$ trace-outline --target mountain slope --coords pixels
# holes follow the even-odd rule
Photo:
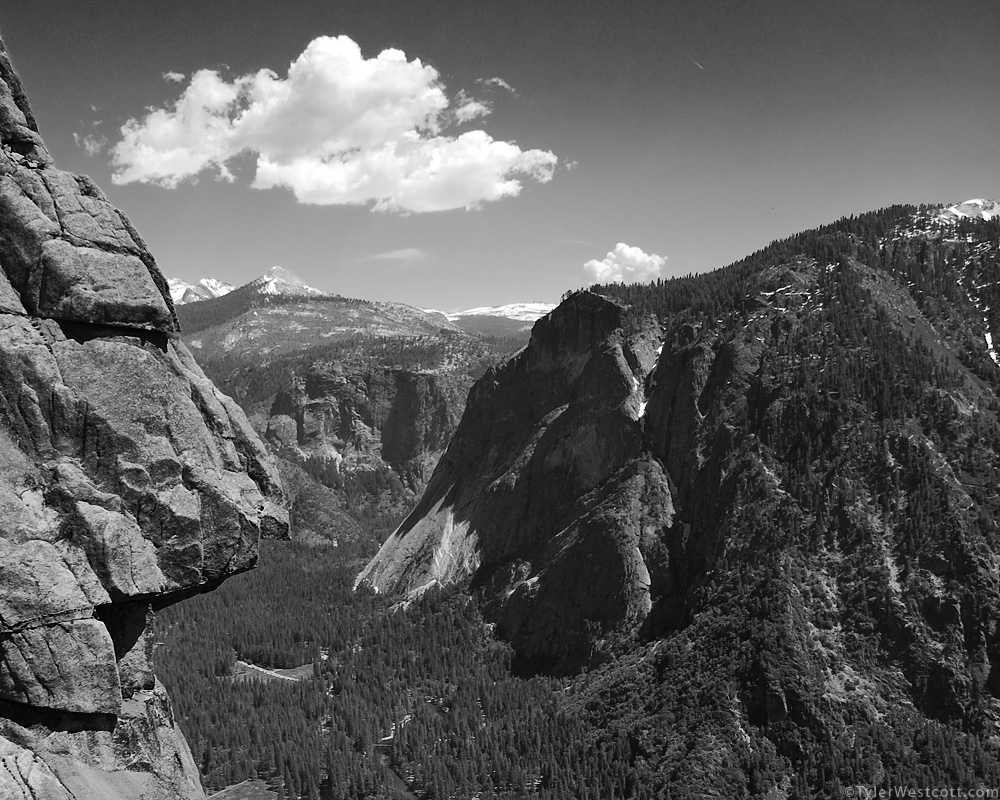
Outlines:
[[[217,298],[180,306],[177,314],[189,343],[198,353],[211,357],[221,356],[276,355],[360,336],[374,337],[435,336],[444,331],[458,332],[457,328],[439,317],[401,303],[376,302],[294,291],[289,294],[274,293],[285,285],[281,281],[267,280],[265,276]]]
[[[436,582],[466,584],[515,651],[515,667],[523,671],[592,669],[581,690],[579,712],[633,740],[651,784],[671,796],[785,796],[830,795],[849,780],[870,785],[924,774],[902,754],[934,720],[965,731],[924,747],[937,771],[951,748],[968,748],[954,780],[997,773],[996,755],[981,755],[1000,728],[1000,503],[995,489],[1000,475],[1000,372],[990,353],[1000,325],[1000,222],[942,216],[939,209],[895,207],[794,236],[716,273],[646,286],[606,286],[575,294],[534,327],[528,348],[475,385],[461,423],[418,505],[358,578],[381,592],[416,592]],[[874,755],[865,763],[851,762],[852,741],[868,741]]]
[[[291,497],[293,529],[304,539],[319,537],[360,546],[366,556],[395,527],[418,496],[457,425],[470,387],[486,368],[508,354],[519,343],[495,342],[464,333],[441,315],[398,303],[376,302],[313,294],[277,268],[218,299],[180,306],[177,312],[186,340],[207,373],[246,410],[255,428],[278,457]]]

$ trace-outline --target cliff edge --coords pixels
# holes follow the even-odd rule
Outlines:
[[[154,610],[206,589],[255,564],[259,535],[281,536],[288,530],[277,473],[241,410],[211,384],[181,342],[167,285],[139,234],[90,179],[56,170],[42,140],[21,84],[4,45],[0,46],[0,491],[0,796],[55,800],[204,797],[192,757],[174,721],[168,698],[152,672],[150,624]]]
[[[507,364],[490,371],[473,387],[465,413],[448,450],[439,463],[419,503],[357,579],[378,591],[418,593],[429,585],[468,581],[481,591],[487,617],[498,623],[497,633],[515,643],[521,666],[566,670],[586,659],[595,625],[639,624],[650,608],[649,573],[639,548],[642,528],[669,522],[672,511],[666,475],[654,459],[633,457],[642,443],[646,384],[655,366],[662,333],[655,319],[640,327],[628,323],[625,306],[591,292],[581,292],[534,325],[529,346]]]

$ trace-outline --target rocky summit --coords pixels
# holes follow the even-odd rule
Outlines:
[[[918,776],[952,763],[956,775],[989,773],[1000,745],[1000,422],[1000,371],[994,346],[1000,331],[1000,221],[898,205],[800,234],[714,273],[640,286],[601,286],[574,294],[534,327],[528,348],[474,385],[462,422],[419,503],[357,580],[380,591],[416,594],[435,584],[458,584],[474,594],[497,633],[515,646],[514,667],[525,672],[589,672],[578,710],[611,736],[624,737],[668,796],[805,796],[809,786],[835,787],[846,778],[876,785],[890,775]]]
[[[155,610],[213,586],[256,563],[258,536],[286,534],[287,515],[276,470],[240,409],[213,387],[181,343],[167,285],[137,231],[88,178],[58,171],[45,147],[7,50],[0,46],[0,460],[0,762],[0,797],[57,800],[110,800],[203,797],[195,764],[173,720],[170,703],[151,668],[150,620]]]

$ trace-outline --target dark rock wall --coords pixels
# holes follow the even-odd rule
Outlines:
[[[149,251],[124,215],[111,206],[90,179],[56,170],[43,143],[7,53],[0,47],[0,494],[0,796],[89,799],[203,797],[195,767],[150,665],[150,619],[155,609],[211,587],[255,564],[260,534],[282,535],[288,527],[278,475],[242,412],[206,378],[177,337],[177,325],[165,283]]]
[[[996,719],[998,567],[995,478],[1000,460],[995,444],[998,374],[983,337],[998,318],[981,294],[993,286],[1000,257],[994,230],[929,235],[932,245],[887,241],[882,251],[846,239],[838,264],[805,259],[767,267],[733,291],[739,303],[663,323],[629,313],[624,304],[589,292],[577,293],[535,326],[529,348],[475,385],[461,424],[419,503],[357,579],[382,591],[415,593],[435,583],[468,583],[499,635],[512,642],[520,669],[564,672],[597,664],[638,643],[707,628],[715,615],[730,614],[786,643],[786,650],[762,650],[732,678],[746,686],[745,713],[764,722],[788,714],[806,720],[807,695],[837,697],[846,665],[891,690],[878,701],[911,704],[933,719]]]
[[[644,330],[627,330],[622,306],[585,292],[535,325],[529,347],[505,366],[489,372],[474,388],[458,430],[419,503],[359,578],[380,590],[417,590],[431,583],[470,579],[483,591],[489,615],[498,621],[498,633],[517,642],[523,665],[565,669],[587,660],[596,629],[642,618],[649,608],[648,571],[639,551],[641,530],[633,509],[643,494],[667,492],[665,475],[655,463],[632,463],[643,436],[642,409],[644,386],[655,363],[660,330],[654,321]],[[669,496],[659,511],[670,516]]]

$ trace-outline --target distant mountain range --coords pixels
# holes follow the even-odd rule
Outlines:
[[[171,298],[175,305],[181,305],[219,297],[228,293],[234,289],[232,285],[210,278],[202,279],[194,284],[175,278],[169,278],[168,282]]]
[[[523,335],[525,339],[532,324],[556,308],[552,303],[530,302],[484,307],[478,307],[460,311],[444,312],[433,309],[421,309],[425,313],[434,317],[438,315],[468,333],[507,338]],[[334,296],[303,282],[290,271],[279,265],[274,265],[265,274],[239,288],[247,294],[291,297],[295,296],[326,297]],[[233,292],[237,287],[213,278],[204,278],[194,283],[171,277],[168,281],[172,300],[176,306],[192,304],[222,297]]]
[[[206,373],[246,410],[253,426],[277,456],[295,520],[294,537],[301,539],[333,539],[343,546],[360,547],[367,555],[395,528],[423,488],[439,456],[451,438],[474,380],[527,342],[527,334],[515,336],[505,329],[492,338],[468,332],[442,314],[403,304],[344,298],[309,286],[278,265],[259,278],[212,298],[177,303],[176,310],[185,341]],[[525,321],[500,320],[520,329]]]
[[[279,265],[274,265],[263,275],[240,287],[261,295],[282,296],[329,296],[327,293],[306,284],[290,271]],[[222,297],[234,291],[237,287],[214,278],[204,278],[193,284],[175,277],[168,279],[171,297],[175,305],[184,305]]]
[[[551,312],[556,306],[549,303],[534,302],[475,308],[453,312],[434,312],[442,315],[450,322],[466,332],[484,336],[506,338],[527,337],[534,322]]]
[[[443,312],[430,309],[424,309],[430,312],[443,314],[450,321],[455,321],[468,317],[500,317],[512,320],[533,323],[553,310],[557,304],[534,302],[532,303],[519,303],[496,306],[478,307],[460,311],[448,312]]]

